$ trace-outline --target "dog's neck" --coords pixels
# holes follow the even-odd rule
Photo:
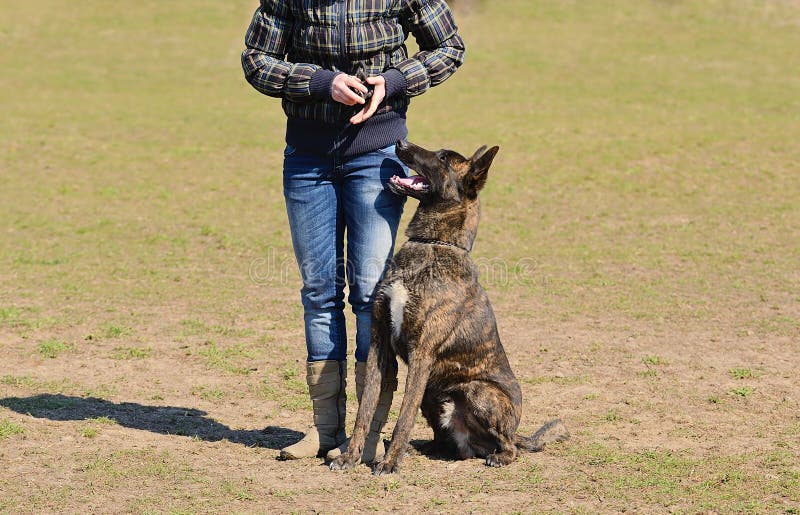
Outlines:
[[[477,200],[464,204],[459,204],[452,207],[444,207],[440,205],[427,206],[420,204],[408,226],[406,233],[410,240],[433,242],[439,242],[443,244],[461,248],[467,251],[471,250],[477,234],[477,229],[480,213],[480,206]]]

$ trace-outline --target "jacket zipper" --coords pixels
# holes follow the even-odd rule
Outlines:
[[[346,37],[347,0],[340,0],[339,5],[340,12],[339,13],[339,35],[340,57],[340,71],[347,73],[351,72],[348,59],[346,57],[347,42]]]

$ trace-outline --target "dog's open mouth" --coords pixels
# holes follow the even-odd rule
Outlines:
[[[400,177],[396,175],[391,177],[390,181],[392,185],[401,190],[415,192],[426,192],[430,187],[430,182],[424,177],[417,175],[406,177]]]

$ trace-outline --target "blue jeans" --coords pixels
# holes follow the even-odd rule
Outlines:
[[[392,256],[395,238],[406,198],[391,193],[386,186],[392,175],[408,176],[407,168],[398,159],[392,146],[345,159],[334,156],[322,156],[303,153],[290,146],[285,149],[283,177],[284,193],[294,251],[302,278],[301,298],[304,309],[304,322],[308,361],[331,360],[345,360],[347,355],[347,341],[344,311],[344,293],[345,279],[349,288],[348,300],[356,317],[356,360],[366,361],[370,340],[371,311],[374,292]]]

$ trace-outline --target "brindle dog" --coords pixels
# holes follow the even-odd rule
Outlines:
[[[485,185],[489,168],[500,147],[481,147],[470,159],[450,150],[429,151],[405,141],[396,144],[397,157],[419,174],[408,178],[392,177],[389,188],[397,194],[411,196],[419,200],[419,206],[407,229],[408,240],[396,254],[376,293],[372,317],[372,339],[367,364],[367,376],[354,431],[347,451],[331,462],[330,469],[348,469],[358,464],[382,386],[397,370],[396,355],[408,364],[406,391],[391,442],[382,462],[376,464],[372,472],[379,475],[396,472],[404,454],[419,407],[435,435],[425,451],[463,459],[481,456],[489,466],[503,466],[512,462],[520,450],[541,450],[546,442],[566,439],[569,435],[560,420],[550,421],[531,437],[517,435],[522,403],[520,387],[511,369],[499,337],[493,312],[487,294],[478,282],[478,274],[469,254],[476,236],[479,217],[478,193]]]

